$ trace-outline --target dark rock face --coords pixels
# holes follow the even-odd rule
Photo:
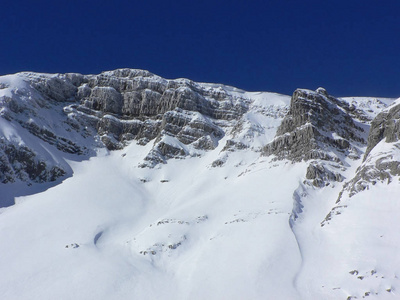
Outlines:
[[[24,181],[29,183],[34,182],[43,183],[41,182],[55,181],[56,179],[65,175],[65,171],[58,166],[48,166],[46,161],[26,146],[20,146],[5,142],[4,140],[0,140],[0,182],[3,183],[14,182],[18,180]]]
[[[264,155],[275,155],[277,159],[288,159],[294,161],[317,159],[339,161],[337,156],[333,156],[329,153],[332,148],[345,155],[352,151],[352,147],[351,142],[366,143],[360,135],[363,131],[362,127],[357,126],[348,112],[350,110],[348,104],[328,95],[325,89],[319,88],[316,92],[305,90],[296,90],[292,97],[290,109],[278,129],[275,140],[264,148]]]
[[[400,161],[390,161],[392,157],[390,155],[381,158],[370,164],[364,164],[358,169],[356,174],[354,178],[350,181],[346,183],[343,190],[348,192],[350,197],[361,191],[368,189],[371,184],[374,185],[378,182],[386,183],[388,184],[392,182],[394,176],[400,176]],[[338,202],[340,201],[342,194],[338,197]]]
[[[126,69],[114,70],[116,71],[105,72],[99,75],[92,75],[84,76],[82,83],[78,88],[77,99],[88,108],[107,113],[111,113],[120,115],[126,118],[139,117],[153,117],[178,108],[185,110],[199,112],[203,115],[217,119],[222,119],[231,120],[243,114],[248,108],[242,103],[234,103],[233,98],[226,93],[217,91],[207,90],[203,87],[189,80],[166,80],[147,71]]]
[[[230,139],[229,141],[228,139],[222,151],[232,151],[241,150],[249,148],[249,146],[239,141],[237,141]]]
[[[380,113],[376,117],[371,123],[371,127],[368,138],[368,146],[364,156],[364,162],[368,155],[375,146],[382,140],[386,137],[386,142],[391,143],[399,141],[400,137],[400,103],[390,109]]]
[[[76,98],[79,104],[69,106],[69,112],[72,118],[82,125],[92,121],[107,148],[111,150],[122,148],[127,140],[137,140],[141,145],[155,139],[154,149],[146,159],[155,163],[164,162],[166,158],[178,157],[190,154],[182,149],[177,151],[175,146],[167,146],[164,140],[159,146],[163,136],[171,136],[184,145],[189,145],[195,149],[211,150],[215,148],[219,139],[223,137],[224,131],[215,124],[217,120],[229,121],[238,118],[249,109],[245,99],[235,99],[224,91],[220,91],[213,88],[206,88],[189,80],[166,80],[146,71],[122,69],[91,76],[85,76],[82,80],[77,82],[81,84],[77,89]]]
[[[263,149],[263,156],[275,155],[274,160],[288,159],[294,162],[309,161],[304,184],[316,187],[323,187],[328,185],[332,182],[342,182],[345,178],[339,173],[345,169],[345,158],[358,159],[361,152],[358,147],[364,145],[365,141],[362,136],[364,131],[353,119],[354,110],[345,102],[330,96],[325,89],[319,88],[315,91],[297,89],[292,97],[289,111],[278,128],[275,139]]]
[[[324,226],[330,222],[335,215],[340,215],[347,206],[346,201],[356,194],[368,189],[372,186],[378,183],[385,184],[389,184],[400,176],[400,157],[398,154],[400,150],[400,128],[398,124],[400,117],[400,104],[395,103],[392,107],[387,109],[380,113],[372,120],[368,138],[368,145],[362,163],[357,169],[354,177],[349,181],[345,183],[342,190],[339,194],[336,205],[321,223],[321,226]]]
[[[348,192],[350,197],[361,191],[368,189],[370,185],[374,185],[378,182],[383,182],[388,184],[393,181],[393,177],[400,175],[400,159],[398,155],[400,148],[400,104],[395,104],[394,106],[378,114],[371,124],[371,128],[369,132],[367,149],[364,156],[363,162],[357,170],[355,177],[344,186],[343,192]],[[382,148],[377,148],[379,143]],[[341,197],[338,198],[339,202]]]
[[[58,102],[63,102],[74,101],[77,91],[77,87],[84,79],[83,75],[77,74],[58,74],[55,76],[50,77],[43,74],[31,73],[24,73],[29,80],[32,87],[36,89],[40,94],[45,96],[47,99],[52,100]]]
[[[27,122],[25,123],[21,123],[22,127],[26,128],[32,134],[51,145],[57,146],[56,148],[64,152],[74,154],[79,154],[77,155],[83,154],[85,150],[84,147],[81,147],[72,141],[64,137],[57,136],[55,133],[46,128],[40,127],[36,123],[32,122]]]
[[[85,101],[85,105],[89,108],[100,111],[105,113],[122,114],[122,98],[121,94],[117,92],[114,88],[110,87],[96,87],[91,90],[91,93],[88,100]]]
[[[251,127],[242,117],[249,109],[250,101],[217,85],[196,83],[186,79],[168,80],[143,70],[119,69],[95,75],[22,73],[21,77],[27,84],[25,89],[12,91],[11,96],[3,96],[1,117],[9,121],[15,121],[31,134],[60,151],[73,155],[86,155],[89,151],[86,141],[90,140],[94,143],[94,137],[109,150],[121,149],[131,140],[143,146],[152,141],[153,147],[146,157],[143,166],[152,167],[169,159],[201,155],[201,151],[214,150],[230,128],[231,136],[221,150],[222,155],[214,165],[219,166],[225,163],[225,153],[253,148],[243,140],[245,130],[249,130],[248,135],[249,141],[254,133],[262,134],[263,128]],[[366,144],[361,121],[360,112],[346,102],[330,96],[322,87],[314,91],[297,89],[293,94],[289,111],[264,111],[264,115],[279,113],[285,115],[273,141],[261,149],[262,155],[273,156],[273,160],[310,161],[304,183],[320,187],[331,181],[343,181],[337,170],[345,165],[344,159],[359,159],[362,152],[359,148]],[[398,140],[400,105],[381,113],[372,123],[365,160],[371,150],[384,138],[390,143]],[[378,172],[380,177],[385,176],[382,172],[397,174],[397,165],[384,160],[375,165],[373,172],[366,166],[358,175],[364,178]],[[32,171],[26,176],[17,176],[12,163],[6,163],[11,157],[5,154],[2,160],[5,174],[12,174],[16,178],[37,178],[41,172]],[[47,120],[46,115],[55,110],[57,122]],[[16,146],[3,140],[4,149]],[[38,180],[51,180],[53,174]],[[47,172],[57,165],[46,165]],[[31,149],[34,157],[36,152]],[[64,174],[60,171],[54,174]]]
[[[154,140],[153,148],[145,159],[145,166],[152,167],[171,158],[181,158],[188,155],[197,156],[199,151],[214,149],[225,134],[221,124],[236,122],[248,109],[249,100],[231,95],[216,85],[198,84],[187,79],[167,80],[144,70],[121,69],[113,71],[105,72],[98,75],[64,74],[48,74],[24,73],[18,74],[26,84],[24,88],[11,90],[12,96],[3,96],[3,106],[0,116],[8,121],[15,121],[33,135],[60,151],[74,155],[86,155],[90,151],[84,143],[79,142],[76,138],[93,140],[98,134],[98,140],[109,150],[122,149],[128,141],[134,140],[142,146]],[[62,176],[67,172],[56,165],[44,165],[35,150],[16,147],[6,139],[3,142],[2,170],[4,183],[17,180],[39,182],[52,180],[58,176]],[[27,160],[25,167],[21,165],[21,170],[16,167],[18,159]],[[10,155],[14,153],[30,153],[29,157],[21,155]],[[56,121],[47,119],[45,114],[51,114]]]
[[[339,172],[332,171],[322,164],[315,162],[311,162],[313,163],[310,163],[307,169],[306,175],[306,179],[311,181],[312,185],[316,187],[322,187],[326,185],[327,183],[331,181],[342,182],[344,178],[343,177]]]

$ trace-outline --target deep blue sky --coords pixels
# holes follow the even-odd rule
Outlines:
[[[14,0],[0,6],[0,75],[24,71],[31,71],[55,73],[74,72],[93,74],[122,67],[146,69],[166,78],[186,77],[196,81],[224,83],[249,90],[271,91],[290,94],[298,87],[314,89],[322,85],[332,94],[338,96],[353,96],[360,95],[400,97],[400,0],[361,0],[311,1],[287,0],[217,1],[150,1],[92,1],[88,0],[22,1]]]

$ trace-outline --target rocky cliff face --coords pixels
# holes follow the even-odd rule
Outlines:
[[[252,101],[243,91],[214,84],[199,84],[186,79],[168,80],[143,70],[121,69],[95,75],[21,73],[4,78],[2,85],[1,117],[9,122],[14,122],[42,141],[57,148],[61,152],[85,157],[93,155],[93,148],[103,145],[109,150],[121,149],[131,140],[141,145],[152,143],[152,148],[142,163],[141,167],[152,167],[171,158],[181,158],[187,156],[199,156],[204,151],[215,149],[222,138],[236,126],[248,122],[240,118],[248,111]],[[67,172],[56,159],[40,157],[38,146],[31,149],[30,155],[37,163],[47,161],[46,166],[39,177],[27,169],[27,176],[17,175],[20,171],[14,162],[16,158],[8,149],[19,149],[26,142],[20,140],[16,142],[3,135],[2,142],[2,169],[8,170],[3,177],[2,182],[19,180],[38,182],[45,180],[54,180]],[[223,152],[233,148],[238,143],[229,138]]]
[[[22,73],[3,78],[1,85],[1,117],[8,122],[14,122],[36,138],[34,143],[27,138],[12,138],[5,130],[1,139],[1,157],[2,183],[19,180],[30,182],[51,181],[66,175],[68,167],[59,157],[67,154],[84,158],[94,155],[94,148],[104,145],[108,150],[123,149],[130,141],[143,145],[151,144],[151,149],[143,159],[140,167],[153,167],[172,158],[183,158],[187,156],[201,156],[204,151],[214,150],[222,143],[219,158],[212,163],[212,167],[223,166],[230,154],[237,151],[258,151],[273,160],[308,161],[304,184],[322,187],[334,182],[342,182],[346,179],[344,173],[349,164],[348,160],[360,160],[366,146],[363,164],[354,179],[345,186],[352,193],[365,188],[367,182],[386,179],[398,173],[398,164],[382,157],[370,163],[373,150],[384,138],[388,143],[397,141],[399,105],[384,111],[374,119],[368,105],[384,105],[380,102],[359,104],[330,96],[323,87],[313,91],[301,89],[295,91],[287,108],[286,103],[258,106],[256,96],[237,89],[220,85],[196,83],[186,79],[167,80],[145,70],[120,69],[95,75]],[[266,128],[258,123],[257,118],[269,118],[277,127]],[[255,143],[255,137],[260,138],[273,132],[275,136],[273,140],[266,138],[262,144]],[[43,147],[53,153],[49,156],[43,156]],[[56,149],[55,155],[46,145]],[[371,130],[367,140],[370,122]]]
[[[321,187],[332,181],[343,181],[344,177],[339,173],[345,169],[347,158],[354,159],[360,158],[361,149],[366,143],[363,125],[353,114],[354,108],[347,103],[329,95],[325,89],[319,88],[315,91],[299,89],[295,91],[292,97],[289,111],[278,128],[275,139],[263,148],[263,154],[267,156],[273,155],[276,160],[287,159],[294,162],[304,161],[310,161],[306,174],[306,183]]]
[[[395,103],[377,115],[375,119],[371,122],[371,126],[368,137],[368,145],[362,163],[358,169],[354,178],[345,185],[343,192],[347,192],[350,197],[359,192],[369,188],[371,184],[374,185],[378,182],[384,182],[388,184],[400,175],[400,158],[399,154],[400,144],[400,127],[399,123],[400,115],[400,104],[397,100]]]
[[[315,91],[305,90],[296,90],[293,95],[291,100],[290,109],[279,127],[274,141],[264,148],[265,155],[275,155],[277,159],[288,159],[294,161],[308,160],[312,159],[333,160],[340,161],[340,154],[348,155],[359,153],[352,143],[366,144],[362,136],[364,130],[353,119],[350,114],[350,108],[348,104],[333,97],[328,95],[325,89],[320,88]],[[332,153],[332,149],[336,150],[337,153]]]
[[[70,258],[78,273],[87,270],[75,262],[78,255],[85,266],[90,262],[102,269],[112,267],[113,273],[102,281],[113,293],[123,277],[129,279],[130,297],[145,282],[143,292],[164,286],[167,279],[173,287],[188,275],[194,278],[192,286],[179,292],[159,293],[190,298],[188,289],[196,296],[203,283],[212,283],[211,288],[245,280],[253,283],[243,295],[269,282],[270,286],[258,294],[261,299],[278,285],[277,298],[325,299],[331,297],[339,299],[362,298],[370,295],[391,295],[400,288],[398,260],[399,231],[400,151],[399,130],[400,100],[369,98],[335,98],[321,88],[315,91],[299,89],[291,97],[272,93],[248,92],[227,86],[192,82],[186,79],[168,80],[142,70],[121,69],[96,75],[23,73],[0,77],[0,224],[6,234],[1,235],[4,256],[0,255],[2,267],[16,272],[2,276],[7,296],[22,288],[28,299],[32,289],[28,284],[38,263],[54,273],[43,272],[50,284],[61,270],[71,271],[71,264],[57,258]],[[256,278],[240,275],[225,262],[242,258],[235,266],[238,270],[250,267]],[[292,288],[294,293],[287,296],[278,293]],[[78,297],[87,289],[86,283],[77,293]],[[7,287],[21,281],[8,293]],[[93,290],[98,291],[99,283],[94,281]],[[185,263],[188,256],[195,264]],[[9,250],[18,249],[20,256]],[[132,262],[139,268],[132,271]],[[67,281],[74,283],[77,275]],[[59,263],[55,268],[53,256]],[[128,290],[121,286],[124,296]],[[26,269],[13,268],[15,264]]]
[[[6,183],[13,182],[20,180],[28,183],[33,182],[43,183],[44,182],[55,181],[57,178],[65,175],[66,171],[56,165],[50,163],[50,166],[47,161],[39,156],[32,150],[26,146],[19,146],[11,143],[7,143],[3,140],[0,140],[0,183]]]
[[[146,71],[124,69],[104,73],[94,76],[81,76],[76,97],[77,103],[66,108],[70,118],[76,120],[78,124],[92,123],[106,147],[111,150],[123,148],[126,141],[136,140],[143,145],[154,140],[154,146],[142,166],[153,166],[159,163],[164,163],[168,158],[199,154],[196,150],[210,150],[215,148],[219,141],[224,135],[224,130],[220,128],[222,121],[233,122],[241,117],[248,109],[248,99],[233,96],[221,88],[198,84],[186,79],[167,80]]]

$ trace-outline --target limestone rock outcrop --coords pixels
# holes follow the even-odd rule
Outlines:
[[[134,142],[140,145],[152,144],[141,166],[153,167],[172,158],[183,158],[187,156],[200,156],[207,152],[218,148],[218,155],[210,166],[217,167],[225,164],[230,154],[239,151],[255,151],[274,160],[305,161],[309,164],[303,183],[320,188],[332,182],[341,182],[345,180],[342,171],[346,169],[346,160],[360,160],[366,144],[369,123],[372,119],[367,110],[329,95],[325,89],[319,88],[315,91],[299,89],[294,92],[288,108],[288,97],[282,103],[277,95],[270,96],[280,105],[257,104],[259,94],[254,94],[255,98],[248,97],[250,93],[231,87],[215,84],[197,83],[187,79],[168,80],[144,70],[119,69],[95,75],[84,75],[75,73],[59,74],[20,73],[2,81],[0,87],[0,117],[14,126],[19,126],[27,132],[23,137],[14,137],[8,133],[1,137],[3,181],[24,180],[36,182],[54,180],[65,175],[67,171],[59,162],[69,155],[85,158],[92,156],[96,147],[105,147],[109,150],[123,149],[128,143]],[[386,179],[398,173],[398,164],[382,158],[369,163],[375,148],[384,140],[390,143],[398,141],[400,104],[384,111],[373,120],[363,164],[352,183],[347,183],[350,189],[357,190],[364,186],[364,181],[373,182],[377,177]],[[32,157],[26,167],[17,164],[18,158]],[[46,159],[37,154],[42,150],[50,153],[55,159]],[[268,118],[272,125],[266,128],[258,118]],[[377,100],[376,105],[384,105]],[[41,162],[47,162],[43,168]]]
[[[329,95],[325,89],[319,88],[315,91],[300,89],[295,91],[292,97],[289,111],[278,128],[275,139],[263,148],[263,155],[269,156],[273,155],[275,160],[287,159],[293,162],[310,161],[304,183],[312,186],[321,187],[328,185],[332,182],[340,182],[345,179],[340,173],[344,168],[346,158],[355,159],[360,158],[360,147],[366,144],[364,130],[359,122],[352,117],[354,109],[346,102]]]
[[[364,162],[371,151],[378,143],[384,139],[387,143],[391,143],[399,141],[400,137],[400,104],[398,101],[389,108],[377,115],[375,119],[371,122],[371,126],[370,131],[368,137],[368,146],[364,156]]]
[[[289,111],[279,127],[274,141],[264,148],[264,155],[275,155],[277,159],[288,159],[294,161],[317,159],[340,161],[339,152],[348,155],[352,150],[353,146],[351,142],[355,142],[365,144],[364,140],[361,136],[363,129],[357,125],[349,114],[350,109],[348,104],[328,95],[325,89],[321,88],[314,91],[298,89],[293,94]],[[332,153],[331,149],[335,149],[339,154]]]
[[[394,104],[377,115],[375,119],[371,122],[371,126],[368,137],[368,145],[361,165],[357,170],[353,179],[345,184],[344,192],[348,192],[350,197],[359,192],[369,188],[370,185],[374,185],[378,182],[386,183],[388,184],[400,175],[400,104],[397,100]]]
[[[64,176],[66,172],[65,170],[55,164],[48,163],[48,160],[42,157],[26,146],[21,146],[11,143],[7,143],[3,140],[0,140],[0,183],[7,183],[19,180],[29,183],[34,182],[40,183],[54,181],[58,178]]]
[[[78,83],[76,98],[78,104],[71,105],[68,109],[70,117],[81,124],[87,124],[91,120],[106,147],[111,150],[123,148],[125,141],[136,140],[142,144],[155,140],[153,150],[146,159],[153,165],[163,161],[167,158],[193,154],[193,151],[176,150],[176,146],[168,145],[166,141],[161,142],[164,136],[174,137],[180,143],[194,149],[209,150],[215,148],[219,139],[224,136],[224,132],[217,123],[219,119],[228,122],[238,118],[248,110],[246,99],[235,98],[221,89],[198,84],[186,79],[166,80],[149,72],[140,70],[121,69],[96,75],[84,76]]]
[[[12,79],[18,81],[17,87],[13,86],[13,82],[7,83],[7,78],[2,84],[1,89],[7,92],[2,94],[1,117],[10,122],[15,122],[34,136],[64,153],[86,157],[96,147],[103,145],[110,150],[122,149],[128,142],[133,141],[143,146],[152,141],[153,148],[146,157],[143,166],[152,167],[159,163],[165,163],[168,159],[200,155],[202,151],[215,149],[219,141],[225,134],[225,127],[232,127],[249,108],[249,99],[229,93],[217,84],[201,84],[185,79],[167,80],[144,70],[120,69],[104,72],[98,75],[85,75],[73,73],[59,74],[19,73]],[[67,172],[52,162],[42,170],[46,175],[39,176],[30,167],[26,168],[27,176],[18,175],[23,171],[15,171],[14,162],[7,149],[14,149],[13,143],[4,137],[3,146],[2,167],[5,175],[3,180],[8,181],[29,179],[35,181],[52,180],[58,176],[62,176]],[[37,162],[41,161],[33,148],[29,155]],[[17,145],[24,153],[30,149],[21,148]],[[23,146],[24,141],[18,141]]]

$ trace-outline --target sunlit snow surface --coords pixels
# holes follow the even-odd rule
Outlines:
[[[350,297],[378,299],[398,299],[400,290],[399,185],[378,183],[369,190],[341,200],[346,207],[323,227],[321,223],[334,206],[343,183],[337,183],[319,189],[304,185],[307,163],[293,163],[260,156],[259,148],[272,140],[289,104],[290,97],[271,93],[250,93],[230,87],[224,87],[226,92],[251,99],[250,109],[243,117],[243,128],[235,137],[253,147],[227,154],[221,153],[229,133],[219,143],[217,149],[202,153],[200,157],[173,159],[152,169],[138,167],[151,148],[152,143],[140,146],[133,142],[124,149],[110,152],[97,147],[97,154],[78,159],[62,153],[32,137],[18,125],[0,118],[0,135],[8,140],[28,144],[36,150],[70,168],[69,178],[55,184],[27,186],[19,183],[0,186],[1,197],[15,197],[16,204],[0,209],[0,299],[346,299]],[[376,101],[372,98],[344,98],[372,118],[394,100]],[[349,167],[344,175],[348,181],[362,162],[347,160]],[[289,222],[295,199],[301,202],[301,212],[295,222]],[[14,77],[1,77],[0,82],[24,87],[24,82]],[[211,168],[212,163],[223,155],[229,155],[223,167]],[[8,88],[2,88],[0,97],[14,93]],[[82,141],[94,150],[95,140]],[[44,110],[47,117],[40,122],[51,122],[49,112]],[[389,146],[381,145],[374,151],[383,151]],[[218,86],[210,84],[202,85],[211,89]]]
[[[8,270],[0,274],[1,292],[5,299],[42,299],[51,295],[56,298],[102,299],[139,297],[148,299],[162,297],[188,299],[225,299],[263,298],[265,294],[293,298],[298,295],[293,284],[294,276],[301,263],[296,241],[288,225],[288,220],[292,207],[292,192],[298,184],[298,178],[303,172],[302,165],[285,164],[271,169],[267,162],[260,162],[253,153],[237,155],[236,164],[257,163],[251,167],[230,165],[224,168],[212,169],[204,167],[206,160],[212,161],[212,157],[172,161],[160,169],[153,170],[136,168],[134,162],[144,154],[142,148],[133,144],[126,149],[73,165],[75,175],[57,186],[43,193],[17,199],[17,205],[2,212],[0,220],[0,262],[2,270]]]

